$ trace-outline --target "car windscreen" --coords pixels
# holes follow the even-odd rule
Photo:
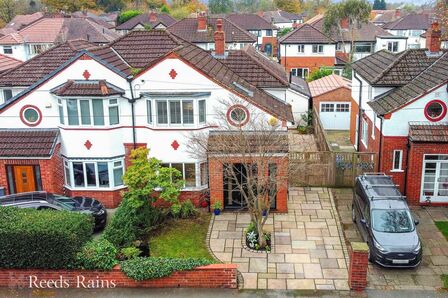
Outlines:
[[[409,210],[403,209],[372,209],[372,226],[374,230],[379,232],[394,233],[404,233],[413,231],[414,227]]]
[[[51,194],[53,195],[49,196],[52,200],[52,203],[59,206],[64,209],[69,210],[74,210],[78,208],[80,206],[79,205],[76,201],[71,198],[63,196]]]

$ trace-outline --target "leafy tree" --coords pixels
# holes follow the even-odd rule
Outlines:
[[[233,9],[233,1],[231,0],[209,0],[208,5],[209,9],[212,14],[227,13],[231,12]]]
[[[122,24],[126,22],[136,16],[140,15],[142,12],[138,10],[128,10],[123,12],[118,16],[117,20],[118,24]]]
[[[121,11],[125,6],[126,5],[124,1],[122,0],[97,0],[96,2],[97,6],[101,7],[105,12]]]
[[[345,37],[347,32],[351,44],[349,56],[349,62],[351,62],[353,57],[355,36],[356,29],[360,28],[362,24],[366,24],[369,20],[371,9],[370,4],[365,0],[344,0],[342,2],[331,4],[325,14],[323,26],[324,32],[329,35],[333,33],[337,34],[340,38],[343,44],[345,44]],[[348,22],[348,29],[342,28],[341,22]]]
[[[156,9],[160,9],[163,5],[166,5],[166,1],[162,0],[145,0],[148,8],[152,10]]]
[[[166,4],[165,4],[161,6],[160,10],[163,14],[164,13],[170,14],[170,9],[168,5]]]
[[[58,11],[73,12],[81,10],[92,9],[96,8],[96,4],[94,0],[42,0],[42,3],[49,9],[53,11]]]
[[[253,13],[258,11],[259,4],[259,0],[234,0],[235,2],[235,11]]]
[[[206,11],[207,7],[203,3],[198,0],[174,0],[173,3],[171,10],[171,16],[172,16],[177,19],[181,19],[189,16],[190,14],[199,12],[204,11]]]
[[[26,10],[26,5],[24,1],[8,0],[0,0],[0,18],[6,23],[10,22],[17,14],[21,14],[25,12]]]
[[[277,9],[277,8],[273,0],[260,0],[258,10],[261,11],[272,11]]]
[[[311,72],[307,79],[308,83],[309,82],[331,75],[333,72],[334,71],[330,68],[319,68],[321,69],[317,69]]]
[[[331,3],[331,0],[305,0],[303,3],[303,7],[305,12],[309,15],[312,16],[318,14],[324,13],[327,9]]]
[[[280,29],[277,34],[278,37],[281,37],[287,34],[293,30],[293,28],[287,27]]]
[[[436,4],[436,9],[437,13],[436,14],[437,20],[442,29],[442,38],[447,38],[448,36],[448,1],[444,0],[438,0]]]
[[[302,8],[301,7],[301,2],[298,0],[274,0],[274,2],[277,8],[287,12],[293,13],[297,13],[301,12]]]

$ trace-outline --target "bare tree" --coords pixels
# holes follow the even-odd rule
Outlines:
[[[230,97],[229,99],[220,101],[220,107],[213,112],[215,123],[209,123],[215,125],[219,128],[209,133],[195,133],[189,136],[188,152],[192,155],[218,165],[226,182],[219,190],[228,195],[224,200],[231,200],[234,193],[241,198],[241,208],[248,211],[258,236],[258,246],[263,249],[266,245],[263,228],[269,215],[270,207],[280,190],[287,188],[288,146],[287,132],[282,130],[280,122],[276,119],[268,116],[248,103],[242,101],[235,97]],[[213,197],[213,186],[209,185]],[[209,173],[211,177],[214,173]]]

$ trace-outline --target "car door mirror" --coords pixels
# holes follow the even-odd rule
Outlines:
[[[359,221],[363,224],[366,225],[367,223],[365,219],[363,218]]]
[[[419,224],[419,220],[418,219],[414,219],[414,224],[417,225]]]

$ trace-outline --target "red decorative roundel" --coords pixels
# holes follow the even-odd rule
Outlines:
[[[26,105],[22,107],[20,111],[20,115],[19,115],[22,122],[26,125],[32,127],[34,127],[40,124],[42,120],[42,114],[39,108],[33,105]]]
[[[430,121],[432,122],[436,122],[441,120],[446,116],[447,112],[447,106],[443,101],[436,99],[438,100],[433,100],[427,103],[424,110],[425,117]]]
[[[238,104],[231,106],[228,110],[226,115],[227,119],[228,122],[233,126],[240,127],[245,125],[249,121],[250,115],[248,110],[245,106]]]

